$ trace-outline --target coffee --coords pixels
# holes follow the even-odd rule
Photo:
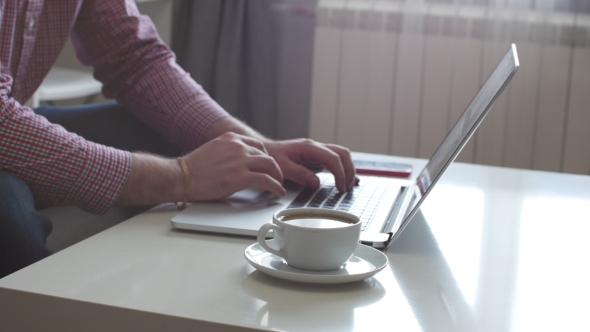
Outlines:
[[[302,218],[285,221],[282,221],[288,224],[301,227],[327,229],[344,227],[352,225],[350,223],[339,220],[320,218],[314,217],[316,218]]]
[[[313,214],[309,213],[305,214],[301,213],[296,213],[294,214],[290,214],[283,216],[279,217],[278,220],[284,222],[288,222],[296,220],[326,220],[328,224],[332,224],[337,225],[330,222],[333,221],[340,223],[337,227],[342,227],[348,224],[353,224],[357,221],[343,217],[339,217],[328,215],[320,215],[316,213]],[[308,227],[314,227],[313,225]]]

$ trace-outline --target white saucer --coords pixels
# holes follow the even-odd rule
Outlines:
[[[348,283],[363,280],[372,276],[386,267],[388,263],[387,256],[381,252],[373,248],[359,244],[353,255],[340,270],[324,272],[317,272],[298,269],[289,266],[282,258],[268,252],[257,243],[249,246],[245,251],[245,256],[249,263],[261,272],[278,278],[302,283],[321,284],[331,284]],[[268,240],[269,244],[272,246],[273,240]]]

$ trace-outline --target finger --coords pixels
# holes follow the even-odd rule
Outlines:
[[[309,169],[306,164],[300,165],[294,162],[287,158],[284,158],[281,163],[283,167],[284,176],[289,178],[289,180],[301,185],[312,188],[317,188],[320,183],[319,178],[316,176],[314,171]]]
[[[244,188],[255,188],[263,190],[268,191],[279,197],[282,197],[286,195],[286,191],[280,182],[279,182],[268,174],[256,172],[247,172],[244,176],[240,178],[241,180],[240,186]]]
[[[342,192],[346,191],[348,188],[345,172],[339,155],[335,152],[322,145],[315,143],[311,144],[306,144],[302,146],[302,154],[305,160],[309,160],[316,161],[325,165],[334,176],[337,188]]]
[[[263,142],[255,138],[237,134],[234,135],[244,143],[261,151],[268,155],[268,151],[266,149]]]
[[[353,187],[357,180],[355,167],[349,150],[341,146],[333,144],[326,144],[326,147],[336,153],[340,156],[340,160],[344,169],[347,186],[347,190],[349,190]]]
[[[269,156],[265,155],[258,155],[256,156],[250,156],[248,159],[247,166],[249,170],[253,172],[262,173],[266,174],[270,176],[280,183],[283,183],[284,178],[283,173],[280,168],[275,159]]]
[[[311,171],[311,172],[318,173],[324,170],[325,168],[325,166],[317,162],[305,162],[301,165],[303,166]]]
[[[346,175],[338,154],[325,146],[316,142],[307,139],[306,142],[297,146],[300,157],[295,159],[296,160],[300,159],[303,164],[312,163],[319,163],[326,166],[330,172],[334,175],[334,180],[339,191],[346,191],[348,187]],[[300,169],[292,165],[288,168],[290,172],[284,172],[288,179],[301,184],[305,184],[303,177],[299,172],[304,172]],[[286,165],[290,165],[291,161],[287,162],[282,159],[280,163],[284,170]]]

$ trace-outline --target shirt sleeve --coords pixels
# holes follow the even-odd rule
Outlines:
[[[83,3],[73,29],[72,40],[78,56],[81,62],[94,67],[96,78],[103,83],[103,94],[123,104],[136,116],[152,127],[170,142],[178,144],[186,150],[192,150],[200,145],[203,135],[211,125],[228,114],[185,71],[176,64],[175,55],[160,38],[151,20],[147,17],[140,14],[133,0],[90,0]]]
[[[12,81],[11,76],[0,74],[0,170],[16,175],[29,186],[37,206],[42,207],[70,204],[77,205],[87,211],[101,214],[107,211],[115,202],[129,174],[131,167],[131,153],[87,141],[83,138],[67,131],[61,126],[49,123],[44,117],[35,114],[30,108],[21,105],[10,96]]]

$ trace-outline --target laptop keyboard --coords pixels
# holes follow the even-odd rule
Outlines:
[[[331,209],[349,212],[358,216],[361,220],[363,230],[366,228],[376,210],[381,198],[387,190],[388,185],[384,184],[370,183],[361,183],[357,185],[350,191],[342,193],[338,191],[333,182],[326,182],[316,189],[306,188],[298,195],[288,208],[310,207]]]

